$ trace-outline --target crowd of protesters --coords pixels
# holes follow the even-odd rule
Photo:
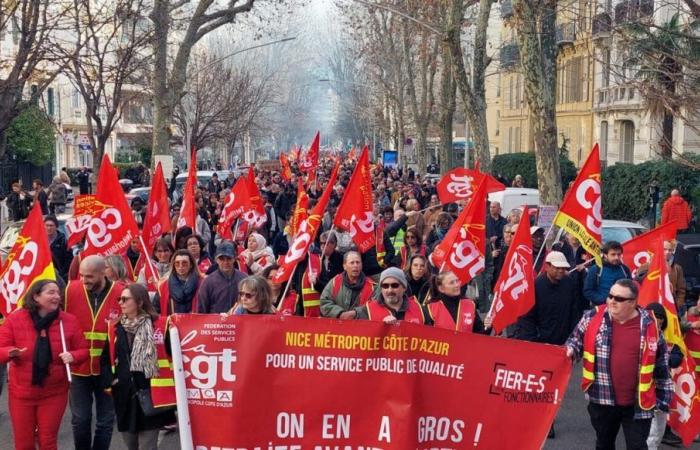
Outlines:
[[[640,411],[652,399],[661,412],[667,411],[671,390],[668,351],[651,313],[636,306],[639,282],[621,261],[622,246],[616,242],[605,243],[599,268],[572,235],[545,243],[545,230],[521,216],[520,210],[502,211],[499,202],[490,202],[486,219],[486,270],[464,287],[453,272],[436,270],[430,255],[445,236],[464,204],[439,204],[435,179],[423,179],[419,173],[378,166],[372,168],[376,246],[360,254],[348,233],[333,227],[333,218],[353,172],[353,161],[342,165],[314,244],[287,283],[276,283],[277,259],[286,253],[293,238],[290,227],[302,174],[295,169],[288,181],[275,171],[258,171],[255,177],[265,204],[266,222],[257,228],[238,220],[233,241],[221,239],[216,232],[224,201],[235,181],[233,174],[221,180],[217,175],[196,190],[197,224],[194,229],[185,226],[159,239],[148,256],[135,240],[123,256],[73,258],[53,216],[46,216],[45,223],[59,280],[34,284],[24,298],[23,308],[0,325],[0,363],[10,362],[9,398],[16,448],[34,448],[36,438],[43,449],[56,448],[57,428],[69,398],[75,448],[109,449],[115,421],[128,449],[157,449],[157,430],[174,425],[173,405],[160,407],[151,380],[164,377],[159,369],[164,343],[156,338],[161,318],[176,312],[234,315],[285,314],[353,320],[406,321],[466,332],[491,334],[490,293],[504,267],[505,257],[518,227],[527,226],[532,237],[535,268],[535,306],[503,334],[510,338],[567,346],[570,357],[588,361],[600,354],[586,389],[590,397],[589,413],[597,435],[597,448],[614,448],[614,437],[621,425],[631,449],[657,445],[665,431],[662,415]],[[683,272],[673,261],[674,242],[669,241],[667,260],[673,274],[673,291],[680,312],[696,305],[685,305]],[[311,210],[328,183],[333,161],[321,161],[316,181],[306,187]],[[656,392],[638,396],[638,373],[651,363]],[[660,344],[654,354],[622,353],[653,334]],[[170,187],[172,220],[176,224],[181,205],[174,181]],[[143,224],[144,202],[134,201],[131,206],[138,223]],[[700,329],[699,319],[684,322],[687,329]],[[69,386],[65,364],[70,364],[73,375]],[[152,264],[157,275],[150,277],[145,265]],[[604,339],[588,339],[589,333],[599,333]],[[521,175],[511,184],[522,186]],[[67,342],[61,343],[59,324]],[[150,404],[142,398],[150,390]],[[667,431],[666,442],[675,439]]]

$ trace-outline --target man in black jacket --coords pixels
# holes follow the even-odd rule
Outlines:
[[[535,306],[518,321],[515,337],[519,339],[556,345],[564,345],[573,328],[572,315],[577,302],[577,296],[573,281],[567,273],[570,266],[563,253],[552,250],[545,259],[545,271],[535,279]]]
[[[47,215],[44,220],[45,227],[49,242],[53,264],[57,274],[64,280],[67,280],[68,273],[73,257],[71,250],[67,248],[67,241],[66,237],[62,232],[58,230],[59,223],[55,216]]]

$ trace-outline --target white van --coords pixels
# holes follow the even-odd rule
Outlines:
[[[514,209],[518,209],[525,205],[527,205],[529,209],[537,209],[540,205],[540,194],[537,189],[527,188],[507,188],[503,191],[499,191],[488,194],[488,201],[491,202],[496,201],[500,203],[502,210],[502,214],[505,218]]]

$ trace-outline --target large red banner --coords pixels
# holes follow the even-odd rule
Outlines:
[[[572,368],[562,347],[450,331],[406,323],[388,325],[378,322],[325,320],[283,316],[256,316],[176,315],[173,320],[178,332],[185,378],[177,379],[180,406],[186,396],[194,449],[344,449],[497,449],[501,448],[540,449],[561,403]],[[182,442],[182,448],[190,448],[190,442]]]

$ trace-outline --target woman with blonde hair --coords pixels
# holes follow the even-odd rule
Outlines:
[[[133,281],[129,279],[123,257],[118,255],[110,255],[105,258],[105,276],[111,281],[115,281],[130,282]]]
[[[272,292],[266,279],[261,276],[248,276],[240,282],[238,288],[239,294],[239,298],[237,302],[227,314],[240,315],[275,314],[273,303]]]

